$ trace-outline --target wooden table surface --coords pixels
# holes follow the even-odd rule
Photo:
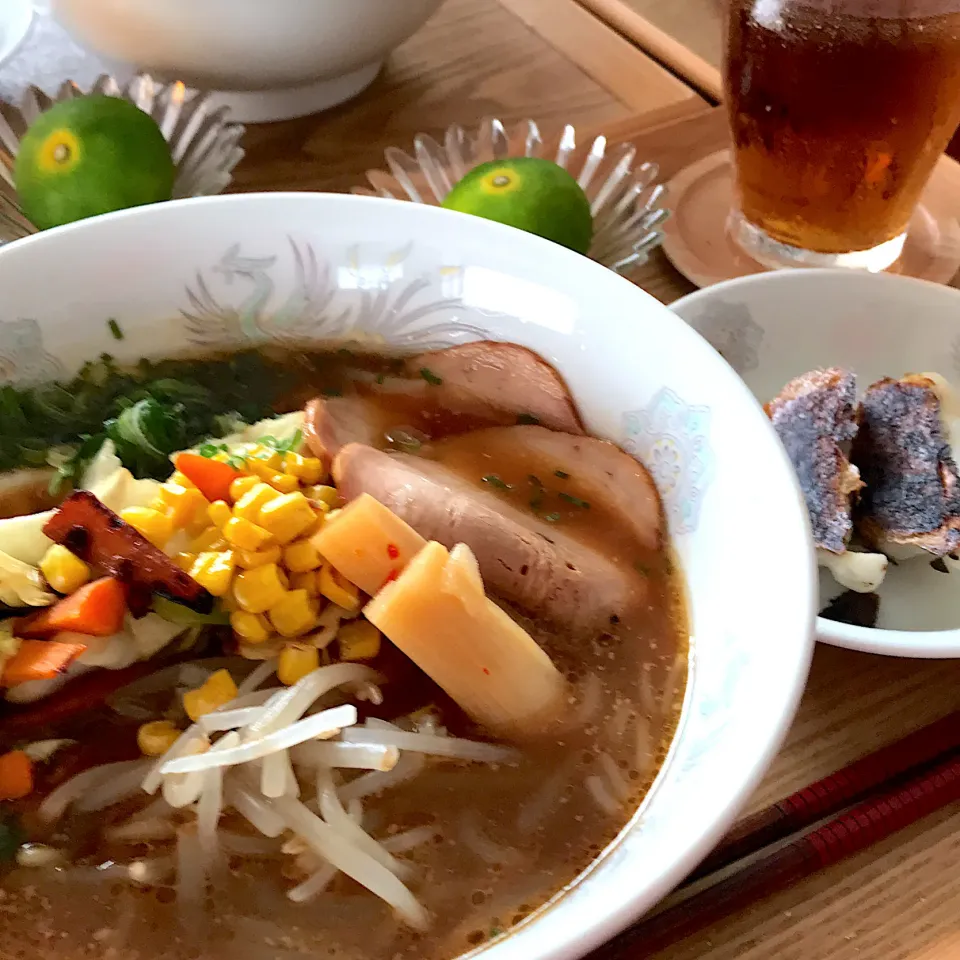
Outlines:
[[[621,3],[667,33],[715,67],[720,67],[722,55],[722,23],[725,0],[644,0],[613,0],[617,3]]]
[[[439,133],[453,121],[472,125],[485,116],[572,123],[620,138],[634,139],[646,155],[660,163],[666,179],[695,158],[724,121],[691,89],[648,58],[635,43],[608,28],[573,0],[448,0],[433,20],[394,54],[379,81],[356,101],[320,116],[250,130],[245,143],[249,151],[236,183],[239,189],[345,190],[363,181],[364,170],[380,166],[386,145],[408,146],[417,131]],[[661,960],[936,960],[960,957],[960,808],[930,818],[877,847],[662,952]],[[749,806],[757,809],[866,753],[960,707],[960,661],[914,661],[882,658],[819,646],[800,711],[784,747]],[[711,52],[709,17],[718,0],[629,0],[630,4],[689,42],[705,57]],[[666,303],[693,289],[658,253],[631,278]]]

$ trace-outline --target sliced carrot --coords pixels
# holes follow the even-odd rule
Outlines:
[[[229,490],[232,482],[242,476],[241,472],[226,463],[189,452],[185,452],[178,455],[175,462],[176,468],[190,480],[210,502],[221,500],[229,501]]]
[[[85,644],[60,642],[48,640],[27,639],[22,641],[16,654],[6,661],[0,681],[0,685],[12,687],[28,681],[50,679],[64,671],[68,665],[86,649]]]
[[[24,618],[16,624],[16,635],[24,637],[48,637],[60,631],[70,631],[95,636],[110,636],[121,631],[127,607],[124,586],[113,577],[104,577],[85,585],[52,606],[31,617]]]
[[[15,800],[28,796],[34,789],[33,764],[29,757],[24,751],[14,750],[0,756],[0,800]]]

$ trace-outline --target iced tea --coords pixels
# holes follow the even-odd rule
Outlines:
[[[725,84],[736,157],[740,210],[744,219],[778,243],[820,254],[846,254],[886,245],[894,260],[922,189],[960,120],[960,0],[730,0]]]

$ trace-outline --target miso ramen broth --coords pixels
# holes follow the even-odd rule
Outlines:
[[[167,448],[138,421],[164,460],[143,461],[107,428],[124,468],[167,485],[148,506],[123,507],[117,485],[66,499],[59,511],[87,509],[96,495],[124,534],[128,523],[186,572],[210,604],[144,655],[122,656],[135,631],[191,606],[181,595],[144,603],[128,565],[106,562],[92,527],[62,541],[88,569],[86,585],[111,576],[126,588],[125,633],[108,638],[48,628],[76,593],[73,562],[42,563],[32,585],[53,598],[39,613],[16,601],[0,612],[7,636],[34,644],[6,657],[6,704],[0,704],[0,752],[27,750],[32,781],[25,793],[0,781],[0,800],[0,957],[10,960],[110,957],[116,960],[266,960],[294,958],[448,960],[507,931],[572,882],[624,827],[649,789],[676,729],[687,676],[688,630],[680,574],[673,563],[660,501],[646,472],[618,449],[587,436],[560,376],[530,352],[507,344],[473,344],[407,359],[304,349],[163,363],[162,377],[211,391],[229,369],[265,370],[239,419],[247,422],[306,409],[306,417],[247,432],[221,407],[224,429],[216,434],[188,404]],[[534,640],[559,672],[563,695],[547,715],[508,726],[486,723],[454,682],[437,685],[414,647],[375,618],[367,599],[401,592],[416,563],[390,542],[387,553],[398,559],[379,585],[358,589],[322,551],[310,559],[321,529],[335,530],[361,498],[371,498],[453,561],[463,542],[491,600]],[[293,535],[271,522],[283,505],[249,516],[277,539],[240,545],[220,537],[249,530],[238,522],[213,523],[208,472],[198,461],[165,457],[187,448],[214,466],[230,520],[238,520],[242,493],[273,482],[275,495],[309,499],[317,523]],[[189,773],[150,773],[179,758],[214,756],[295,727],[310,722],[319,733],[275,752],[199,774],[191,800]],[[329,864],[292,824],[303,809],[375,871],[353,874]],[[274,547],[283,601],[261,611],[239,580]],[[67,639],[83,650],[46,679],[21,682],[26,650]],[[275,729],[261,712],[336,664],[349,665]],[[203,510],[187,522],[167,501],[181,503],[195,476]],[[363,881],[386,867],[403,914]],[[29,555],[19,532],[0,521],[0,552]],[[16,498],[0,517],[47,505],[15,484]],[[229,581],[219,582],[202,557],[230,553]],[[165,752],[194,720],[201,728],[190,750]],[[67,475],[78,486],[96,463],[89,448]],[[520,716],[526,680],[504,672]],[[277,612],[297,590],[298,627]],[[250,637],[254,621],[269,635]]]

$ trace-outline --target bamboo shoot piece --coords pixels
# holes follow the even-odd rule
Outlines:
[[[385,585],[364,610],[365,616],[479,723],[497,733],[511,735],[536,734],[558,719],[567,700],[567,687],[563,676],[529,634],[486,596],[476,557],[465,544],[457,544],[451,552],[437,542],[428,543],[413,559],[395,581]]]
[[[425,546],[427,541],[385,506],[368,494],[362,494],[341,510],[334,520],[328,521],[312,539],[313,546],[344,578],[355,584],[366,593],[374,595],[387,583],[396,578],[417,553]]]

